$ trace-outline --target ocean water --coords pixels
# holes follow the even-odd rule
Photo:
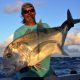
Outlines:
[[[76,71],[77,74],[80,74],[80,57],[52,57],[51,60],[51,66],[53,70],[54,72],[55,70],[55,72],[58,76],[70,74],[72,70],[73,71]]]
[[[51,65],[52,69],[56,74],[58,76],[70,74],[71,71],[74,70],[78,73],[76,74],[80,74],[80,57],[52,57],[51,60]],[[9,76],[10,77],[5,76],[1,69],[3,60],[4,59],[0,58],[0,80],[18,80],[16,76],[17,75]]]

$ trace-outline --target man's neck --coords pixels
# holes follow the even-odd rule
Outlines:
[[[33,26],[37,23],[29,23],[27,24],[25,23],[26,26]]]
[[[28,26],[33,26],[37,23],[34,21],[32,22],[26,22],[25,25]]]

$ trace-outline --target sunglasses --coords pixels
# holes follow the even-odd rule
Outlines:
[[[33,9],[30,10],[23,10],[23,13],[26,14],[30,12],[31,13],[36,11]]]

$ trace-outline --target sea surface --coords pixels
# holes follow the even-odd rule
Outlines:
[[[56,74],[58,76],[71,74],[69,73],[73,70],[74,70],[78,73],[76,74],[80,74],[80,57],[52,57],[51,60],[51,65],[52,69]],[[16,76],[17,75],[10,76],[8,77],[4,75],[1,69],[2,69],[2,65],[3,59],[4,58],[0,57],[0,80],[18,80]]]
[[[76,71],[77,74],[80,74],[80,57],[52,57],[51,60],[51,66],[53,70],[54,72],[55,70],[55,72],[58,76],[70,74],[72,70],[73,71]]]

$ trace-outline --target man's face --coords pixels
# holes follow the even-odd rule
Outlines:
[[[29,22],[35,19],[35,14],[36,14],[34,9],[31,7],[27,8],[26,7],[23,11],[23,16],[25,20]]]

